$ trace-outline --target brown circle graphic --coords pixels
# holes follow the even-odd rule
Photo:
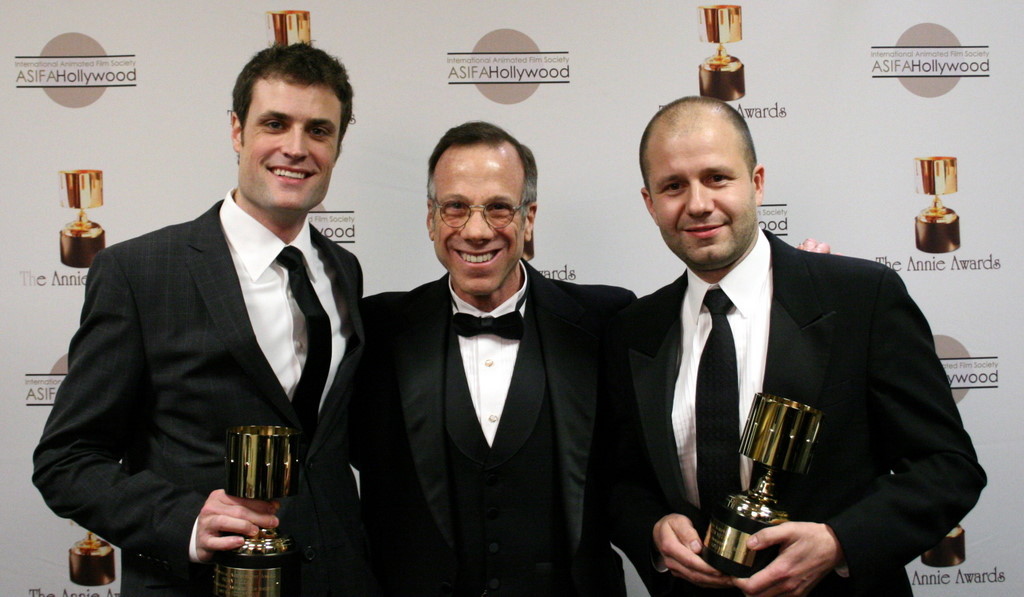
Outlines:
[[[59,35],[48,42],[41,52],[41,56],[48,57],[65,57],[106,56],[105,50],[96,40],[83,34],[71,32]],[[44,89],[45,93],[55,102],[63,106],[71,108],[80,108],[90,105],[99,99],[107,89],[103,87],[81,87],[73,88],[49,87]]]
[[[472,50],[479,53],[518,52],[539,52],[539,47],[531,38],[521,32],[511,29],[498,29],[483,36]],[[476,88],[487,98],[497,103],[506,104],[513,104],[521,102],[527,99],[535,93],[541,84],[498,83],[496,84],[475,84]]]
[[[934,338],[936,352],[940,359],[965,358],[971,357],[964,345],[957,340],[949,336],[941,335],[935,335]],[[959,403],[965,396],[969,389],[953,389],[952,392],[955,402]]]
[[[906,30],[895,44],[900,47],[912,47],[961,46],[960,42],[954,34],[949,29],[934,23],[921,23]],[[946,94],[954,88],[960,81],[959,77],[902,77],[898,80],[910,92],[921,97],[932,98]]]
[[[55,362],[51,369],[50,374],[53,375],[66,375],[68,371],[68,355],[69,354],[65,353]]]

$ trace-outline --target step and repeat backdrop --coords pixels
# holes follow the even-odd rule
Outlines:
[[[229,137],[230,90],[238,70],[254,52],[274,41],[309,41],[342,59],[356,88],[353,118],[327,199],[310,221],[332,239],[357,254],[366,274],[366,294],[412,287],[442,275],[425,228],[426,157],[446,129],[467,120],[493,120],[533,148],[540,168],[535,267],[556,280],[622,285],[644,295],[679,276],[683,265],[665,248],[642,203],[636,152],[641,131],[658,107],[682,95],[707,94],[728,100],[747,118],[767,174],[760,225],[795,244],[809,235],[830,242],[837,252],[883,262],[898,271],[930,321],[955,397],[991,481],[979,504],[939,547],[907,565],[917,595],[1015,596],[1024,593],[1024,573],[1019,558],[1021,484],[1018,459],[1024,448],[1024,382],[1014,374],[1024,355],[1020,341],[1022,282],[1019,237],[1023,212],[1013,178],[1024,160],[1021,103],[1024,87],[1023,3],[1008,1],[745,2],[733,11],[730,27],[707,28],[698,2],[447,1],[423,2],[315,1],[132,2],[127,1],[9,3],[0,22],[4,164],[11,182],[0,198],[4,250],[0,251],[1,426],[0,485],[5,552],[0,559],[0,594],[30,597],[119,594],[117,548],[48,510],[31,483],[31,455],[66,369],[68,341],[77,327],[89,265],[96,250],[165,225],[195,218],[235,185],[236,167]],[[631,595],[645,594],[630,570]]]

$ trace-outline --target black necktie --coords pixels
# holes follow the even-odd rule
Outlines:
[[[471,337],[481,334],[493,334],[506,339],[520,340],[523,334],[524,326],[523,318],[520,310],[526,298],[526,293],[518,300],[514,311],[498,317],[478,317],[464,313],[457,313],[453,314],[452,324],[457,334],[464,337]]]
[[[712,327],[699,362],[696,390],[696,409],[697,482],[702,512],[708,513],[727,496],[737,492],[741,489],[739,475],[739,404],[736,354],[734,340],[726,315],[733,303],[720,288],[706,292],[704,302],[712,316]]]
[[[292,403],[298,415],[308,442],[312,438],[317,424],[319,407],[331,360],[332,344],[330,324],[329,318],[314,290],[303,262],[301,251],[291,246],[286,246],[277,257],[277,261],[289,271],[288,279],[291,292],[306,320],[307,340],[306,361],[292,399]]]

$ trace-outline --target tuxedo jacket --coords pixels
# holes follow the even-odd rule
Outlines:
[[[257,342],[247,312],[237,274],[219,220],[219,203],[193,222],[171,226],[100,251],[89,272],[80,328],[71,341],[68,373],[61,386],[35,454],[34,481],[51,509],[119,546],[122,551],[122,595],[192,595],[208,590],[212,566],[189,563],[189,545],[194,522],[209,492],[225,486],[225,430],[237,425],[279,425],[301,428],[300,421]],[[343,292],[354,331],[322,409],[315,435],[302,441],[298,495],[281,499],[280,530],[294,539],[303,556],[302,595],[374,595],[356,486],[348,461],[347,414],[355,368],[362,352],[363,328],[357,305],[361,292],[361,272],[356,258],[312,229],[312,239]]]
[[[850,575],[847,580],[831,572],[815,590],[820,595],[911,595],[904,565],[935,544],[972,509],[986,480],[969,437],[964,430],[926,321],[894,271],[870,261],[797,251],[770,234],[773,291],[763,391],[813,406],[825,413],[808,474],[784,476],[777,494],[781,508],[788,511],[791,520],[828,523],[843,548]],[[672,403],[680,359],[680,309],[686,286],[686,275],[622,311],[609,328],[609,404],[621,422],[615,455],[618,478],[611,501],[613,540],[628,554],[654,594],[701,594],[694,586],[655,571],[651,563],[653,524],[667,513],[681,513],[691,518],[700,533],[708,524],[697,508],[686,501],[671,422]]]
[[[353,416],[353,453],[360,475],[365,520],[375,570],[387,595],[440,595],[451,590],[458,576],[449,464],[446,460],[445,374],[452,301],[447,276],[404,293],[387,293],[365,299],[362,306],[369,341],[360,370]],[[592,596],[625,594],[621,561],[611,548],[603,519],[605,479],[595,465],[597,450],[603,445],[597,419],[597,395],[601,337],[609,317],[635,297],[627,290],[604,286],[586,286],[548,280],[526,264],[529,280],[527,319],[533,309],[541,344],[557,452],[554,459],[561,474],[559,492],[569,545],[572,577],[578,594]]]

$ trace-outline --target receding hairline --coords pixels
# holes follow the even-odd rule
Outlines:
[[[527,205],[537,202],[537,168],[536,161],[531,149],[502,128],[492,123],[483,121],[468,121],[449,129],[437,143],[428,160],[428,175],[427,184],[428,198],[432,200],[436,199],[436,189],[434,183],[435,170],[443,155],[450,149],[458,147],[479,147],[500,148],[507,144],[515,153],[522,169],[523,177],[523,185],[520,204]]]
[[[756,167],[757,159],[751,136],[745,121],[739,113],[729,105],[719,100],[702,96],[688,96],[674,101],[664,106],[652,117],[642,135],[640,146],[640,166],[645,186],[648,186],[648,175],[649,165],[647,159],[650,140],[657,133],[667,128],[675,134],[688,134],[700,130],[709,117],[723,119],[739,137],[740,148],[747,166],[752,171]]]

